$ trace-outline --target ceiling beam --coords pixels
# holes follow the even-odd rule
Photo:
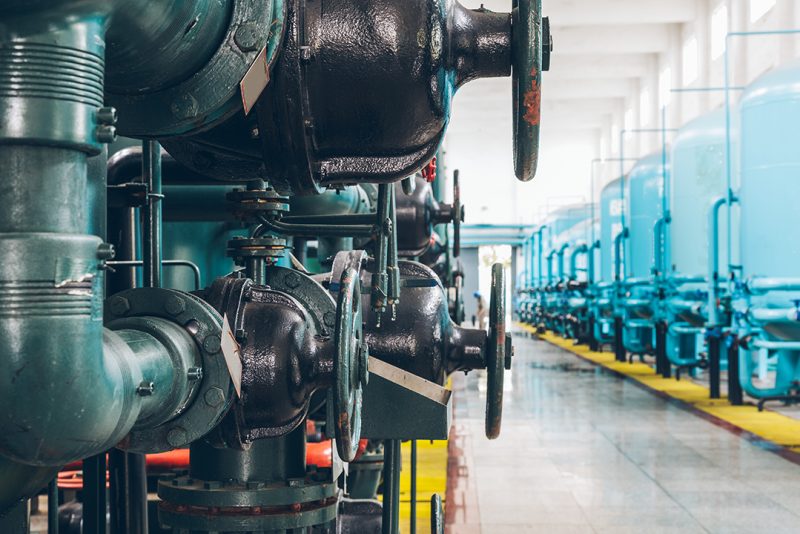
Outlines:
[[[615,54],[660,53],[668,50],[671,42],[670,35],[670,25],[664,24],[642,24],[638,25],[616,26],[565,26],[553,27],[554,50],[552,54],[552,64],[556,65],[560,57],[571,55],[596,55]]]

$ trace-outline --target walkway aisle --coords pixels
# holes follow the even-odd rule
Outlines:
[[[449,532],[456,534],[555,533],[607,532],[611,533],[700,532],[729,533],[800,533],[800,467],[633,385],[544,342],[515,337],[516,355],[512,377],[508,376],[502,434],[492,443],[483,437],[485,401],[482,378],[470,376],[465,389],[456,394],[456,432],[466,435],[468,459],[463,463],[477,499],[481,530],[470,524],[450,525]]]

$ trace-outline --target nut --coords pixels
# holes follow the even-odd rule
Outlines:
[[[131,310],[131,306],[129,301],[126,297],[116,296],[111,298],[110,305],[110,309],[113,314],[119,316],[124,315]]]
[[[212,387],[205,393],[204,400],[207,405],[215,408],[221,405],[225,402],[225,397],[224,393],[221,388],[216,387]]]

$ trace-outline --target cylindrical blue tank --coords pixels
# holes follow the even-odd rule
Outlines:
[[[651,277],[654,261],[654,225],[662,214],[662,202],[664,175],[670,171],[664,169],[662,152],[639,159],[628,175],[626,187],[627,207],[626,211],[629,236],[626,252],[626,277],[639,279]]]
[[[670,251],[671,265],[668,272],[688,276],[708,276],[709,234],[709,210],[717,198],[725,196],[727,186],[725,168],[725,112],[721,109],[707,114],[685,124],[676,135],[671,151],[670,210],[672,218],[670,226]],[[720,211],[719,256],[719,272],[722,278],[727,274],[726,246],[727,242],[727,226],[724,208]]]
[[[622,219],[623,207],[620,192],[620,188],[623,182],[622,178],[617,178],[606,185],[601,192],[600,203],[600,231],[598,236],[601,242],[600,259],[600,278],[595,281],[614,282],[614,264],[615,260],[614,239],[622,229]]]
[[[798,128],[800,124],[800,62],[793,63],[765,74],[746,89],[740,102],[741,228],[741,256],[744,279],[756,276],[783,277],[800,277],[800,235],[797,231],[795,222],[800,196],[800,146],[798,142]],[[775,295],[784,305],[800,295],[783,292]]]

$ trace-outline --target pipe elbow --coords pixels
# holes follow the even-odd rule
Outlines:
[[[127,362],[133,361],[133,351],[114,333],[106,330],[96,333],[88,331],[78,332],[74,335],[53,335],[53,329],[60,330],[66,325],[49,324],[49,334],[43,336],[44,328],[19,329],[16,337],[2,336],[6,341],[0,351],[12,365],[0,378],[0,403],[8,408],[0,420],[0,453],[13,461],[34,466],[57,466],[81,459],[110,448],[129,432],[136,420],[141,399],[124,393],[134,391],[141,377]],[[89,326],[89,330],[103,328],[98,324]]]

